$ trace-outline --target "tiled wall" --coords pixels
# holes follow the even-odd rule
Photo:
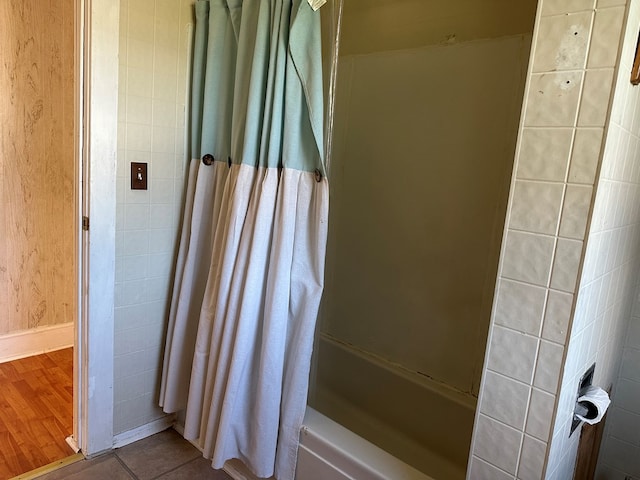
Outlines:
[[[637,10],[640,2],[632,0],[636,20],[630,19],[621,58],[622,62],[614,82],[616,86],[606,136],[603,156],[590,226],[586,251],[565,366],[547,469],[547,478],[560,480],[571,477],[575,464],[579,431],[569,437],[571,419],[579,380],[589,366],[596,362],[595,384],[605,388],[613,385],[613,397],[627,392],[624,382],[616,383],[624,342],[624,336],[629,322],[638,280],[638,262],[640,251],[640,226],[638,212],[640,205],[640,159],[638,155],[638,89],[630,86],[629,75],[637,38],[639,21]],[[621,24],[622,7],[606,11],[610,25],[618,29]],[[612,30],[610,44],[612,54],[617,41]],[[619,420],[614,413],[612,422],[616,424]],[[629,452],[618,450],[618,456]],[[624,476],[609,477],[624,480]],[[606,450],[610,452],[614,441]]]
[[[165,327],[187,161],[185,149],[185,107],[189,50],[188,41],[192,20],[192,0],[121,0],[118,161],[117,190],[114,400],[114,434],[122,433],[164,416],[157,406],[157,395],[162,363]],[[148,190],[130,190],[129,162],[147,162],[149,170]]]
[[[582,366],[600,352],[597,380],[605,379],[614,367],[612,341],[618,331],[606,321],[624,318],[625,301],[629,299],[630,270],[623,252],[633,231],[623,228],[629,218],[621,212],[615,227],[606,223],[599,230],[616,230],[616,235],[606,233],[591,251],[599,258],[611,258],[610,262],[590,273],[587,281],[577,298],[578,277],[585,254],[584,243],[593,199],[625,8],[625,0],[540,0],[512,188],[490,335],[468,472],[469,480],[540,479],[546,474],[551,478],[571,478],[567,471],[573,464],[562,432],[571,416],[565,412],[569,389],[560,389],[563,364],[568,385],[573,385],[573,371],[582,373]],[[575,302],[578,312],[601,312],[597,321],[585,314],[576,322],[566,361],[569,332]],[[602,208],[608,213],[607,206],[618,204],[620,189],[605,197]],[[586,303],[591,297],[607,299],[598,309]],[[588,343],[597,327],[604,333],[602,347],[600,340]],[[622,293],[607,297],[609,291]],[[556,434],[550,450],[552,431]],[[555,411],[559,417],[554,426]]]
[[[624,205],[626,209],[611,210],[604,220],[609,221],[611,234],[619,242],[629,240],[624,252],[628,258],[636,258],[640,252],[638,219],[640,196],[640,87],[631,85],[629,79],[640,23],[640,0],[632,0],[622,49],[621,66],[613,105],[603,168],[603,176],[607,186],[605,193],[614,198],[618,206]],[[598,478],[604,480],[624,480],[626,476],[640,477],[640,298],[636,290],[634,310],[628,326],[619,328],[618,334],[623,336],[614,337],[610,349],[619,354],[623,350],[620,369],[612,373],[618,374],[612,397],[613,402],[610,409],[598,466]],[[617,234],[631,229],[633,233],[626,235]],[[625,295],[632,296],[632,292],[625,291]]]

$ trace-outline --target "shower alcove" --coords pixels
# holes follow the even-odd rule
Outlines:
[[[433,478],[464,478],[483,363],[530,47],[536,2],[444,0],[416,1],[344,1],[340,32],[330,168],[331,198],[325,288],[318,324],[309,395],[309,406]],[[329,19],[339,9],[337,2],[323,14]]]

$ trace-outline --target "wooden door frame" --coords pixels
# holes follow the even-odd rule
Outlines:
[[[78,296],[74,356],[74,419],[73,436],[68,442],[89,457],[111,449],[113,445],[113,392],[115,260],[115,224],[118,80],[119,3],[112,0],[76,0],[76,28],[75,40],[77,64],[76,69],[77,76],[75,101],[76,121],[76,219]],[[83,217],[89,218],[89,230],[83,230]]]

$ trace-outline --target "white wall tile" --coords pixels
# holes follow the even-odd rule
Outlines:
[[[544,465],[547,444],[529,436],[525,435],[522,448],[522,452],[518,470],[518,479],[523,480],[539,480],[542,476]]]
[[[602,8],[597,11],[594,24],[588,61],[588,68],[613,67],[615,65],[624,13],[624,7],[621,6],[613,8]]]
[[[148,53],[153,50],[153,42],[147,39],[143,39],[130,37],[127,42],[127,64],[129,67],[133,67],[139,70],[140,74],[150,78],[153,74],[153,56]],[[127,80],[131,80],[129,76]]]
[[[490,345],[488,365],[489,369],[525,383],[530,383],[532,378],[538,342],[537,338],[497,326],[494,327]]]
[[[133,0],[129,5],[127,36],[130,41],[136,39],[147,44],[152,48],[154,39],[153,19],[152,15],[154,11],[154,7],[153,4],[146,6],[145,4],[150,2],[143,0]]]
[[[515,428],[523,430],[528,403],[530,387],[521,383],[493,372],[487,372],[484,386],[486,392],[480,405],[480,412],[490,417]]]
[[[171,212],[173,205],[168,203],[166,204],[154,204],[149,205],[149,228],[153,229],[162,228],[171,228],[173,225],[173,220]]]
[[[151,129],[149,125],[139,124],[130,124],[128,123],[126,128],[125,139],[125,148],[129,150],[139,150],[146,151],[150,150],[151,144]]]
[[[613,68],[599,70],[591,70],[587,71],[584,83],[584,89],[580,106],[580,111],[578,121],[578,126],[590,126],[601,127],[605,124],[607,112],[609,104],[609,98],[613,81]]]
[[[542,18],[539,25],[538,36],[546,40],[537,46],[533,60],[533,72],[544,72],[566,70],[572,70],[584,68],[586,61],[587,49],[593,14],[592,10],[578,13],[549,16]]]
[[[475,480],[513,480],[513,476],[484,461],[480,458],[473,456],[471,462],[469,472],[469,477]]]
[[[560,127],[574,125],[581,91],[583,75],[581,71],[572,71],[570,72],[544,73],[531,75],[527,101],[527,107],[525,115],[525,126],[536,126],[545,127],[556,126]]]
[[[172,179],[166,179],[158,178],[153,180],[153,187],[150,192],[150,202],[153,204],[172,204],[175,197],[173,187],[174,189],[174,183]]]
[[[547,284],[549,276],[554,245],[555,241],[553,237],[546,236],[514,231],[509,231],[507,235],[503,261],[502,266],[502,276],[512,279],[543,286]]]
[[[580,260],[582,257],[582,248],[583,244],[579,241],[560,238],[558,239],[551,280],[551,287],[555,289],[570,292],[574,291],[576,284],[578,271],[580,264]]]
[[[176,144],[175,137],[176,131],[174,127],[154,126],[153,129],[153,142],[152,151],[155,153],[169,153],[174,154],[176,150]]]
[[[596,177],[597,168],[601,149],[603,132],[601,128],[581,128],[576,130],[570,169],[568,178],[569,182],[593,185]]]
[[[127,74],[126,72],[127,84],[126,82],[127,95],[144,96],[150,97],[153,89],[153,76],[149,74],[149,70],[143,67],[135,67],[127,64],[126,68]]]
[[[153,99],[152,102],[153,124],[160,127],[169,127],[174,128],[178,126],[176,112],[176,102],[174,101],[158,99]]]
[[[607,414],[607,424],[609,428],[609,433],[621,441],[635,445],[640,445],[640,414],[615,407],[611,407]]]
[[[603,8],[612,6],[625,5],[627,0],[597,0],[597,7],[599,8]]]
[[[543,391],[533,388],[526,423],[525,432],[530,435],[542,441],[547,442],[550,440],[551,432],[551,425],[553,418],[555,403],[555,396]]]
[[[600,457],[605,464],[621,467],[622,471],[628,472],[631,470],[634,475],[640,474],[640,465],[637,460],[638,447],[634,445],[622,441],[614,437],[609,437],[605,443]]]
[[[145,204],[123,204],[125,218],[123,228],[127,230],[138,230],[147,229],[149,226],[149,205]]]
[[[634,315],[631,319],[628,328],[628,334],[627,339],[628,345],[636,346],[640,345],[640,318]],[[640,302],[640,298],[637,298],[637,293],[635,300],[636,303]],[[637,306],[636,309],[637,312]]]
[[[173,253],[177,235],[175,229],[155,229],[149,230],[149,246],[148,253],[152,254]]]
[[[121,253],[121,255],[143,255],[148,253],[149,245],[149,234],[148,230],[124,230],[124,243],[123,247],[124,249]]]
[[[561,182],[565,180],[573,136],[573,129],[567,128],[525,128],[521,135],[521,143],[517,167],[517,178],[530,180],[553,181]]]
[[[123,269],[122,281],[137,280],[143,279],[147,277],[148,259],[147,255],[128,255],[120,257],[122,261]]]
[[[516,330],[535,335],[539,334],[542,318],[546,293],[544,288],[512,281],[506,279],[502,279],[499,284],[497,295],[497,299],[494,316],[496,324],[506,326]]]
[[[614,395],[615,403],[617,407],[631,411],[637,411],[638,408],[637,403],[640,396],[640,383],[623,378],[620,378],[616,391]]]
[[[564,184],[516,180],[512,195],[513,203],[509,219],[509,227],[513,229],[546,234],[555,234],[557,227],[564,188]]]
[[[132,305],[142,303],[147,300],[147,285],[145,279],[135,279],[137,280],[123,281],[121,285],[122,289],[122,301],[121,305]]]
[[[149,255],[149,277],[164,277],[169,275],[173,264],[174,258],[173,252],[162,252],[164,253],[152,254]]]
[[[541,12],[543,16],[550,15],[565,14],[567,13],[583,11],[589,11],[593,9],[595,4],[595,0],[544,0],[542,3],[542,8]]]
[[[547,305],[545,313],[542,334],[542,338],[561,344],[565,344],[567,337],[573,301],[573,295],[566,293],[550,290],[548,296]]]
[[[640,350],[633,348],[625,348],[622,358],[621,370],[620,371],[620,376],[626,379],[640,383]],[[637,410],[640,414],[640,409]]]
[[[154,152],[152,161],[149,166],[150,170],[149,174],[149,178],[153,180],[160,178],[163,179],[174,180],[176,175],[176,155],[169,152]]]
[[[564,350],[562,346],[542,340],[539,348],[538,359],[535,370],[534,386],[550,393],[555,394],[559,386],[559,377],[562,365],[563,355]]]
[[[502,424],[490,418],[480,414],[476,426],[475,455],[489,463],[511,474],[516,474],[516,468],[522,437],[522,433],[512,428]]]
[[[164,74],[159,74],[154,77],[153,88],[153,99],[159,99],[170,100],[171,98],[175,98],[175,93],[177,90],[176,66]]]
[[[125,120],[128,123],[134,123],[150,125],[152,116],[151,99],[147,97],[130,95],[126,97]]]
[[[588,217],[592,200],[592,187],[584,185],[575,185],[569,184],[566,188],[565,198],[560,226],[560,236],[581,240],[585,236]]]

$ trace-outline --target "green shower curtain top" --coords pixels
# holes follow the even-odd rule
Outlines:
[[[325,175],[323,144],[323,86],[321,56],[320,12],[313,11],[306,0],[198,0],[195,5],[196,15],[206,27],[195,30],[191,112],[191,139],[192,157],[198,158],[209,152],[219,161],[269,168],[290,168],[310,172],[318,170]],[[227,10],[223,16],[231,20],[223,24],[216,21],[215,9]]]

